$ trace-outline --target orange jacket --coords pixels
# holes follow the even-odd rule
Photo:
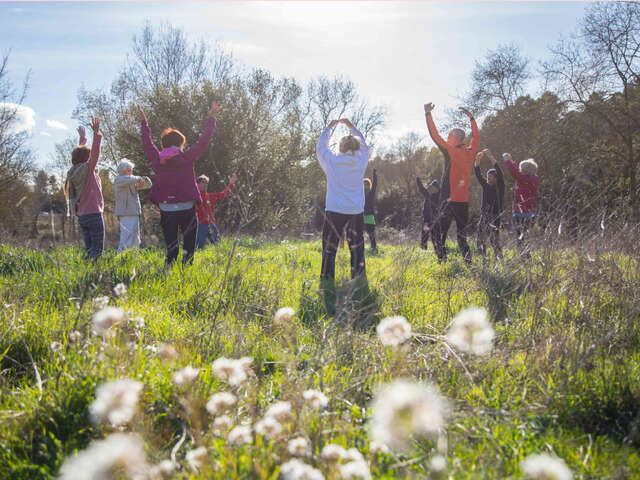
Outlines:
[[[477,125],[475,119],[471,118],[472,137],[469,147],[462,143],[454,147],[447,143],[439,134],[433,120],[430,112],[426,117],[429,133],[431,137],[443,154],[445,159],[445,169],[443,175],[441,186],[441,200],[445,200],[449,199],[452,202],[462,202],[467,203],[469,199],[469,190],[470,178],[475,156],[479,147],[479,134]]]

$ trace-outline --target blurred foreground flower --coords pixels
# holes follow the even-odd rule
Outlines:
[[[383,319],[377,326],[376,330],[382,345],[395,347],[408,340],[411,336],[411,326],[405,317],[401,316],[391,316]]]
[[[252,441],[252,436],[251,427],[244,425],[242,425],[235,428],[229,432],[228,439],[229,443],[233,445],[241,445],[249,443]]]
[[[320,410],[326,407],[329,401],[327,397],[320,391],[311,389],[310,389],[303,392],[303,397],[307,402],[313,409]]]
[[[180,370],[175,372],[172,378],[173,383],[180,386],[186,384],[190,383],[198,376],[200,369],[193,368],[192,366],[187,366]]]
[[[147,473],[149,468],[146,462],[146,457],[141,439],[133,434],[113,434],[102,440],[92,442],[87,449],[80,452],[76,455],[65,460],[60,470],[59,480],[113,480],[115,471],[132,478],[142,478]]]
[[[275,418],[267,416],[261,420],[256,423],[255,427],[256,433],[265,437],[269,439],[275,439],[282,431],[282,426]]]
[[[197,470],[201,466],[207,455],[207,449],[204,447],[198,447],[198,448],[191,450],[187,452],[185,457],[187,462],[192,470]]]
[[[280,422],[284,422],[292,419],[293,417],[291,403],[286,401],[280,401],[271,405],[267,410],[264,417],[272,417]]]
[[[310,445],[306,438],[302,437],[298,437],[289,441],[287,448],[289,453],[293,456],[307,456],[311,454]]]
[[[320,471],[297,459],[293,459],[280,466],[280,470],[283,480],[324,480],[324,476]]]
[[[236,396],[228,392],[220,392],[212,395],[206,405],[206,409],[210,414],[215,415],[229,408],[235,404],[237,400]]]
[[[492,343],[494,336],[494,331],[488,320],[486,309],[476,308],[469,308],[460,312],[454,319],[446,336],[447,341],[460,351],[477,355],[483,355],[489,353],[492,348]]]
[[[572,473],[563,460],[557,457],[546,454],[536,454],[529,456],[522,461],[521,466],[522,471],[525,477],[535,480],[572,480]]]
[[[244,357],[236,360],[222,357],[215,360],[212,365],[214,375],[225,381],[232,386],[238,386],[248,379],[251,369],[252,358],[248,357]]]
[[[213,423],[212,429],[214,434],[220,435],[228,430],[233,424],[232,418],[227,415],[221,415],[223,416],[216,417]]]
[[[158,480],[162,479],[167,478],[172,474],[176,467],[176,465],[170,460],[164,460],[156,465],[152,466],[149,472],[149,476],[151,480]]]
[[[92,301],[92,305],[95,309],[100,310],[106,308],[108,305],[110,300],[108,296],[98,296],[100,297],[95,297]]]
[[[113,289],[114,292],[116,296],[121,297],[127,294],[127,288],[125,284],[123,283],[118,283]]]
[[[404,380],[397,380],[379,390],[371,405],[372,411],[370,423],[370,433],[372,441],[386,445],[395,450],[408,449],[411,436],[434,436],[444,428],[448,410],[448,404],[434,386],[411,382]]]
[[[114,307],[106,307],[93,314],[92,320],[93,330],[99,335],[106,337],[112,336],[114,332],[113,327],[117,327],[124,322],[124,314],[121,309]]]
[[[96,391],[96,398],[89,407],[89,413],[92,420],[96,425],[101,422],[110,424],[113,426],[119,426],[129,422],[135,413],[136,407],[138,400],[139,394],[143,387],[143,383],[128,379],[122,379],[105,383],[98,387]]]
[[[285,307],[277,310],[274,316],[274,325],[281,327],[285,327],[289,325],[291,321],[295,314],[295,310],[290,307]]]
[[[330,462],[336,462],[344,457],[346,453],[346,449],[340,445],[334,444],[327,444],[323,449],[321,453],[321,457],[326,460]]]

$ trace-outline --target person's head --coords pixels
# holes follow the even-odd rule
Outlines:
[[[532,175],[536,175],[537,173],[538,166],[534,159],[530,158],[531,159],[527,159],[520,162],[519,167],[520,171],[525,174]]]
[[[134,164],[129,160],[123,157],[117,166],[117,171],[118,175],[122,175],[131,176],[133,173]]]
[[[209,179],[209,177],[203,174],[197,178],[197,183],[198,187],[201,192],[206,192],[208,187]]]
[[[428,193],[431,194],[435,194],[439,192],[440,188],[439,181],[437,180],[433,180],[429,185],[427,188]]]
[[[497,171],[493,168],[487,171],[487,183],[490,185],[495,185],[497,182]]]
[[[465,133],[464,130],[457,128],[450,130],[448,137],[447,143],[452,146],[457,146],[464,142],[465,137]]]
[[[81,145],[73,149],[71,157],[72,165],[76,165],[78,164],[87,162],[90,156],[90,151],[91,151],[90,147],[85,146]]]
[[[370,179],[368,178],[364,178],[363,182],[365,191],[366,190],[368,190],[370,191],[372,187],[372,183]]]
[[[181,149],[183,148],[186,141],[185,136],[179,131],[175,129],[171,128],[167,128],[162,132],[161,137],[161,144],[163,148],[174,147]]]
[[[360,143],[359,139],[351,135],[348,135],[341,138],[339,145],[339,151],[344,154],[350,151],[353,152],[360,150]]]

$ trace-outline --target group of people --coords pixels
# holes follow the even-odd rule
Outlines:
[[[196,248],[202,248],[209,242],[216,243],[220,237],[215,218],[215,203],[230,195],[238,177],[232,174],[228,186],[221,192],[207,193],[209,178],[205,175],[195,176],[195,163],[207,148],[214,134],[219,106],[213,101],[207,115],[208,119],[203,132],[195,144],[185,150],[185,136],[177,129],[167,128],[160,135],[161,151],[155,146],[143,108],[139,107],[142,149],[154,172],[154,182],[147,177],[133,175],[134,164],[128,158],[119,161],[115,183],[115,215],[119,218],[120,234],[119,252],[139,246],[141,209],[138,190],[151,188],[150,199],[159,209],[161,226],[166,246],[166,264],[172,264],[178,257],[180,231],[183,238],[183,263],[191,263]],[[444,169],[441,181],[433,180],[425,187],[416,168],[416,184],[424,198],[421,247],[426,248],[430,237],[440,262],[447,259],[446,239],[451,223],[456,222],[458,246],[465,261],[471,263],[471,251],[467,242],[469,231],[469,187],[472,168],[482,188],[481,216],[477,228],[479,250],[484,256],[488,236],[496,256],[501,256],[499,233],[505,186],[501,166],[488,149],[479,151],[480,142],[477,124],[471,113],[463,108],[459,109],[470,118],[471,126],[470,145],[465,144],[465,131],[458,128],[451,130],[446,141],[439,134],[432,117],[433,103],[423,106],[429,134],[444,156]],[[375,168],[371,180],[364,177],[370,154],[363,134],[347,119],[338,119],[327,125],[321,134],[316,147],[317,159],[327,178],[327,183],[322,242],[321,279],[332,282],[335,276],[335,258],[341,239],[346,236],[351,255],[351,277],[356,278],[365,274],[365,254],[364,231],[368,232],[373,252],[377,250],[374,209],[378,177]],[[86,258],[95,258],[101,255],[104,247],[103,199],[101,182],[97,167],[101,146],[100,119],[94,118],[91,124],[94,142],[88,148],[84,127],[79,127],[80,142],[71,155],[72,166],[68,172],[65,188],[71,211],[77,218],[84,238]],[[513,209],[519,241],[524,242],[526,233],[537,213],[536,207],[538,183],[537,166],[533,159],[524,160],[517,166],[506,152],[503,156],[505,166],[515,181]],[[338,124],[344,124],[351,132],[340,139],[337,153],[330,148],[331,134]],[[484,157],[493,164],[484,177],[479,165]]]
[[[207,193],[209,178],[205,175],[195,176],[195,163],[207,148],[214,134],[219,106],[214,101],[208,111],[205,129],[196,143],[185,150],[186,137],[179,131],[170,127],[161,133],[161,151],[155,146],[144,111],[138,106],[141,123],[141,140],[143,151],[154,172],[154,182],[145,176],[133,176],[134,163],[125,158],[119,162],[114,182],[115,198],[114,214],[119,219],[120,237],[118,252],[140,246],[140,223],[141,207],[138,190],[151,188],[150,199],[160,210],[160,222],[167,250],[166,263],[171,264],[177,259],[179,251],[179,232],[183,238],[183,263],[192,263],[195,249],[204,247],[208,242],[216,243],[220,237],[215,218],[215,203],[229,196],[238,177],[232,173],[228,186],[221,192]],[[102,254],[104,247],[104,224],[103,215],[104,203],[101,180],[97,168],[102,137],[100,130],[100,119],[94,118],[91,124],[93,139],[91,147],[86,146],[85,127],[79,127],[79,144],[71,153],[72,166],[68,171],[65,183],[65,192],[71,214],[76,215],[81,229],[85,246],[85,258],[97,258]]]
[[[470,118],[472,135],[469,145],[465,144],[465,131],[456,127],[450,131],[446,141],[439,134],[432,117],[433,103],[424,104],[425,117],[430,136],[444,156],[444,169],[441,181],[433,180],[425,187],[416,168],[416,181],[418,189],[424,198],[422,213],[423,221],[420,245],[426,249],[430,237],[439,260],[444,262],[447,257],[446,240],[449,228],[455,222],[459,249],[465,261],[471,264],[472,257],[467,237],[471,231],[469,219],[469,190],[472,168],[482,189],[481,213],[477,228],[478,250],[485,256],[488,237],[497,258],[502,255],[499,233],[505,188],[503,173],[498,161],[489,149],[479,151],[480,141],[477,124],[472,114],[464,108],[459,109]],[[323,249],[322,256],[321,279],[330,282],[334,280],[336,252],[345,229],[351,255],[351,277],[355,278],[365,274],[364,228],[369,233],[372,251],[376,251],[374,204],[378,173],[373,170],[373,182],[364,177],[368,162],[369,152],[363,136],[346,118],[332,121],[323,131],[316,146],[317,158],[327,178],[326,202],[322,238]],[[509,153],[503,153],[503,162],[515,182],[513,205],[513,212],[518,240],[521,246],[525,245],[525,237],[537,213],[537,191],[539,181],[536,162],[532,159],[525,160],[516,165]],[[350,134],[340,139],[337,153],[328,148],[332,131],[340,122],[350,129]],[[483,177],[480,165],[484,157],[492,163],[491,167]]]

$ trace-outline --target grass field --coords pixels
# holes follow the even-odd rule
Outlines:
[[[338,303],[335,317],[326,317],[319,294],[320,243],[266,243],[245,238],[197,253],[193,267],[164,269],[161,250],[145,250],[117,256],[108,251],[95,265],[83,262],[79,248],[38,251],[9,246],[0,246],[0,294],[4,305],[0,315],[0,479],[35,479],[56,477],[64,460],[113,432],[134,432],[142,439],[148,463],[153,464],[172,458],[177,465],[170,478],[279,478],[281,465],[291,459],[287,441],[303,436],[311,449],[302,459],[328,478],[343,478],[339,464],[328,462],[319,455],[325,445],[332,443],[360,450],[373,478],[522,478],[521,461],[530,454],[550,453],[563,459],[577,478],[640,478],[640,301],[640,271],[637,259],[609,253],[580,253],[577,249],[534,253],[533,259],[521,260],[509,251],[502,262],[476,260],[470,269],[454,254],[449,264],[437,264],[434,254],[412,247],[382,245],[379,255],[367,255],[368,291],[348,281],[348,249],[338,252]],[[368,426],[370,403],[381,385],[400,378],[433,383],[450,403],[446,427],[435,437],[415,438],[408,450],[385,453],[371,449]],[[212,427],[215,418],[205,408],[210,395],[231,390],[239,401],[229,412],[233,425],[256,425],[270,405],[278,401],[291,401],[293,416],[274,439],[253,432],[249,443],[236,445]],[[143,383],[134,417],[120,428],[93,421],[88,410],[101,383],[123,377]],[[495,332],[493,351],[485,356],[474,356],[455,351],[444,337],[454,316],[469,306],[486,307]],[[108,295],[110,305],[120,307],[130,320],[117,327],[115,335],[105,339],[90,332],[95,298]],[[391,314],[407,317],[414,334],[398,348],[384,347],[372,327]],[[213,374],[212,362],[220,357],[253,359],[250,379],[232,387]],[[323,411],[311,409],[301,395],[307,389],[322,390],[330,401]],[[194,381],[176,385],[171,376],[187,364],[201,369]],[[292,307],[297,314],[284,325],[274,323],[273,315],[279,307]],[[198,468],[190,467],[186,452],[206,446]],[[435,454],[447,459],[444,473],[429,469]],[[162,358],[162,344],[170,344],[179,352],[175,361]],[[123,282],[128,292],[119,298],[112,289]],[[122,464],[112,472],[114,478],[125,478]]]

